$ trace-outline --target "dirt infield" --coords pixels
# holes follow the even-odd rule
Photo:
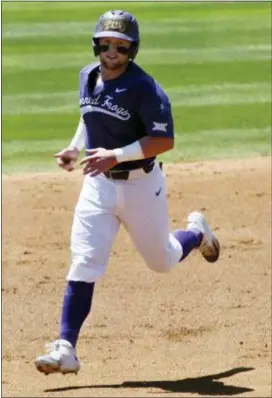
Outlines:
[[[156,274],[148,269],[132,245],[129,237],[122,228],[114,245],[106,275],[97,283],[91,315],[83,327],[77,351],[82,367],[78,375],[51,375],[47,377],[37,372],[33,363],[34,358],[44,352],[44,343],[57,339],[62,297],[66,283],[65,278],[70,262],[69,239],[73,212],[82,182],[81,172],[67,173],[14,174],[2,177],[2,228],[2,304],[2,395],[12,397],[151,397],[224,396],[271,397],[271,158],[257,158],[255,159],[181,164],[165,166],[168,184],[169,212],[172,228],[185,227],[188,212],[197,209],[204,212],[221,241],[222,253],[220,261],[215,264],[207,264],[198,252],[194,252],[184,263],[180,264],[169,274]]]

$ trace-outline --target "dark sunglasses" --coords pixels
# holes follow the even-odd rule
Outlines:
[[[115,47],[114,47],[118,53],[123,54],[121,55],[125,55],[129,54],[130,50],[130,48],[127,48],[123,46],[117,46]],[[103,45],[99,45],[99,52],[107,52],[111,47],[111,45],[109,44],[105,44]]]

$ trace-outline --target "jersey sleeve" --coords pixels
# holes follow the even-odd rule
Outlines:
[[[74,136],[69,146],[70,147],[77,148],[79,151],[83,149],[85,145],[86,137],[86,126],[84,121],[82,117],[81,117],[76,131]]]
[[[86,94],[86,83],[88,78],[88,74],[89,74],[91,70],[91,66],[89,64],[79,71],[79,90],[80,106],[82,101],[84,100],[81,98],[84,98]]]
[[[79,91],[80,105],[81,107],[82,103],[84,104],[85,99],[83,98],[87,96],[87,84],[89,76],[93,70],[94,70],[100,65],[98,62],[94,62],[94,63],[86,65],[85,67],[80,70],[79,75]]]
[[[167,137],[174,138],[174,131],[173,119],[170,100],[166,94],[157,83],[154,81],[144,84],[141,88],[140,93],[140,97],[139,116],[141,120],[145,127],[147,135],[155,137]]]

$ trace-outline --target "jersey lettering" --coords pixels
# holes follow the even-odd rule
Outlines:
[[[100,112],[117,118],[124,121],[130,119],[131,115],[129,111],[128,110],[113,103],[114,97],[110,96],[111,95],[106,95],[102,101],[100,101],[101,97],[101,94],[96,97],[97,98],[92,99],[91,97],[86,97],[80,98],[80,106],[81,108],[85,106],[86,105],[91,105],[93,106],[88,106],[88,111],[95,112]],[[82,110],[84,114],[86,113],[86,109]]]

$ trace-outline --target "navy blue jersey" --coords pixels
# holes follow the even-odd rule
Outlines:
[[[94,96],[93,92],[99,73],[100,64],[96,63],[88,65],[81,70],[79,78],[80,102],[80,110],[86,126],[87,134],[86,148],[90,149],[98,147],[102,147],[108,149],[113,149],[125,146],[134,142],[147,135],[157,137],[173,137],[173,121],[170,102],[168,97],[157,82],[137,65],[131,61],[128,66],[127,70],[119,77],[115,79],[105,81],[102,88],[98,94]],[[154,157],[146,159],[138,160],[120,163],[114,169],[130,170],[141,167],[146,164],[153,162]]]

